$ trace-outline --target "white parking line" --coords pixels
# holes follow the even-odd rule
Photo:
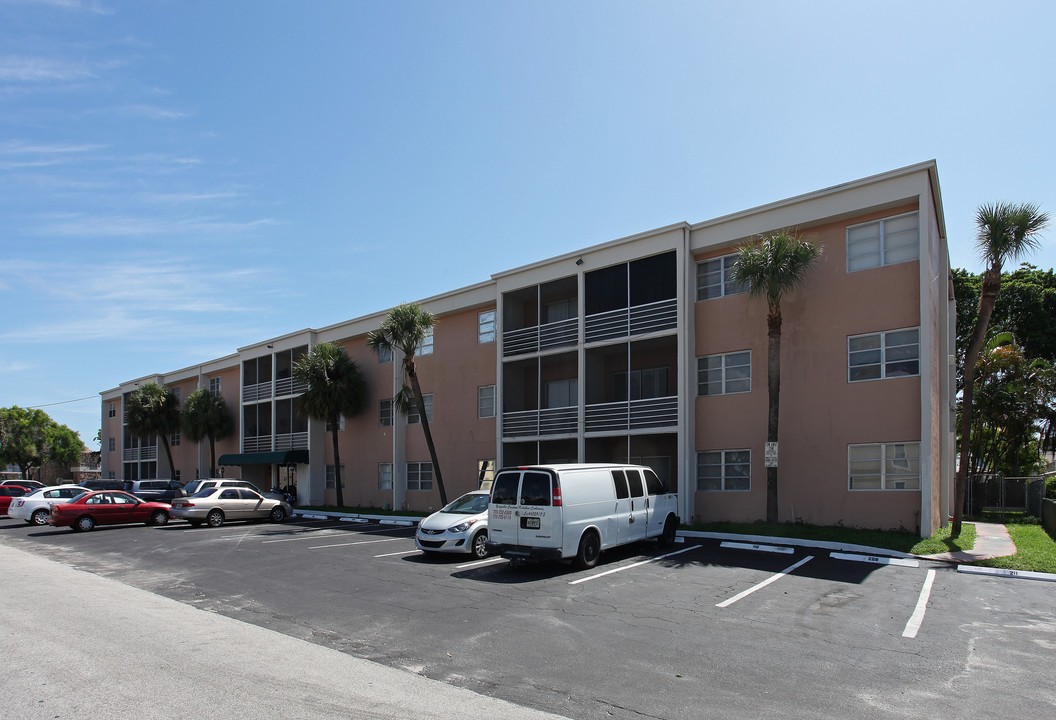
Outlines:
[[[621,567],[569,582],[572,585],[578,584],[619,572],[637,567],[698,548],[700,546],[695,544],[680,550]]]
[[[315,530],[300,532],[298,537],[263,541],[262,544],[297,541],[304,540],[314,539]],[[361,532],[358,530],[352,531],[358,534],[362,534],[363,535],[380,532],[391,532],[393,529],[384,529],[380,530]],[[332,526],[335,527],[340,527],[348,531],[348,526]],[[330,528],[322,528],[325,529],[332,529]]]
[[[750,588],[716,605],[718,607],[723,608],[727,607],[762,588],[776,581],[805,564],[814,558],[814,556],[806,556],[806,557],[778,573]]]
[[[404,555],[416,553],[421,552],[415,548],[414,550],[397,552],[378,555],[372,556],[375,558],[382,558],[387,557]]]
[[[404,540],[407,538],[384,538],[386,539],[381,539],[365,541],[360,541],[341,543],[319,546],[314,546],[307,548],[309,550],[348,546],[366,544],[371,544]]]
[[[924,616],[936,573],[935,569],[929,569],[926,576],[917,604],[912,615],[907,623],[903,633],[903,637],[911,638],[915,638],[922,624]]]
[[[490,558],[456,566],[456,569],[464,569],[499,563],[505,561],[505,558],[498,557],[494,558]]]

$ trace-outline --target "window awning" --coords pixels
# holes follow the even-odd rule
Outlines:
[[[221,455],[217,465],[232,466],[257,465],[259,464],[270,465],[305,464],[309,463],[309,451],[304,449],[286,451],[230,454]]]

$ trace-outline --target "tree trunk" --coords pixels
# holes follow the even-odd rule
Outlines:
[[[964,364],[964,383],[962,391],[962,407],[960,457],[955,484],[954,513],[950,537],[959,537],[961,530],[964,505],[967,487],[970,456],[970,446],[975,374],[976,365],[984,343],[989,323],[1000,287],[1000,277],[1001,267],[989,268],[984,275],[980,298],[978,316],[966,353]]]
[[[212,435],[209,435],[210,453],[211,465],[209,471],[208,477],[214,477],[216,469],[215,441]]]
[[[433,473],[439,493],[442,507],[447,505],[448,501],[440,467],[431,433],[423,395],[415,372],[411,369],[407,373],[415,399],[428,448],[433,466]]]
[[[163,433],[158,433],[164,447],[170,470],[169,479],[173,479],[175,473],[175,469],[170,447],[166,435]]]
[[[779,435],[780,377],[781,332],[782,320],[779,306],[771,306],[768,315],[768,362],[767,367],[768,411],[767,442],[777,443]],[[778,467],[767,467],[767,500],[766,523],[777,524],[779,516],[778,493]]]
[[[338,437],[339,418],[335,418],[330,421],[334,460],[335,462],[335,476],[336,502],[339,507],[344,507],[343,493],[342,488],[342,479]]]

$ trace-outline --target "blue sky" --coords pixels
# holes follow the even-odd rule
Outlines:
[[[938,160],[953,266],[981,270],[973,245],[975,208],[993,200],[1031,201],[1056,214],[1053,134],[1056,3],[1040,2],[443,2],[0,0],[0,405],[41,406],[91,445],[100,424],[99,392],[151,373],[175,370],[230,353],[240,346],[308,327],[320,327],[488,279],[492,273],[675,222],[696,222],[919,162]],[[1032,262],[1046,269],[1056,266],[1055,228]]]

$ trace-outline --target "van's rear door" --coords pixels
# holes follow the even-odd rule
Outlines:
[[[515,514],[518,509],[522,470],[505,470],[498,473],[493,481],[490,500],[488,522],[489,540],[494,543],[498,543],[510,545],[518,545],[518,521]]]
[[[557,478],[547,471],[530,469],[524,471],[521,483],[518,509],[514,512],[517,518],[518,544],[523,546],[547,548],[560,548],[562,539],[562,528],[560,514],[560,506],[555,506],[556,498],[560,498]]]

